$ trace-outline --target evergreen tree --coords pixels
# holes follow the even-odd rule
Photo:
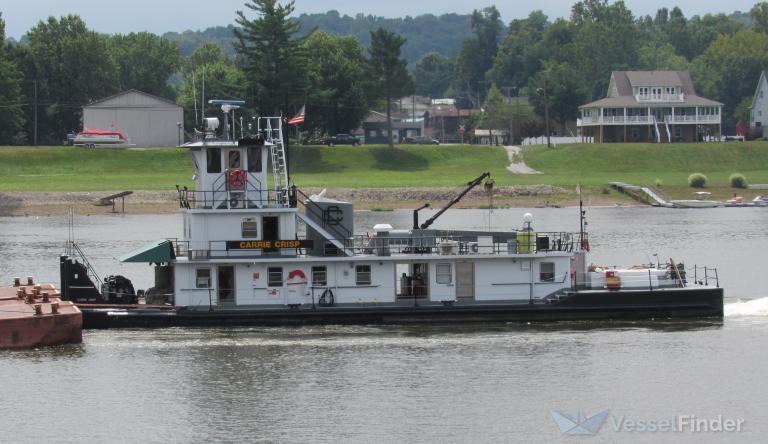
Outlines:
[[[385,98],[386,105],[388,140],[389,147],[393,148],[391,113],[391,99],[411,94],[413,90],[413,82],[406,68],[406,61],[401,58],[401,49],[406,40],[402,37],[383,28],[379,29],[371,33],[371,45],[369,49],[370,57],[368,61],[369,75],[371,83],[370,91],[375,98]]]
[[[240,26],[234,30],[237,40],[235,47],[238,54],[242,56],[250,84],[250,92],[255,100],[255,104],[262,115],[279,115],[281,110],[293,103],[303,102],[308,86],[306,71],[306,57],[302,47],[307,37],[293,38],[300,28],[300,22],[289,17],[294,12],[294,1],[281,4],[276,0],[252,0],[244,5],[258,15],[256,19],[248,19],[243,11],[237,11],[236,23]]]

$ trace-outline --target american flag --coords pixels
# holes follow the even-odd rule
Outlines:
[[[305,104],[299,111],[296,115],[287,122],[289,125],[293,125],[300,124],[304,123],[305,117]]]

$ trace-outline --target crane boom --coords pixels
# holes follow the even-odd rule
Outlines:
[[[467,183],[467,187],[458,195],[453,199],[444,207],[440,210],[433,216],[421,224],[420,228],[425,229],[432,225],[435,220],[451,207],[458,202],[470,191],[475,187],[481,183],[486,177],[490,177],[490,172],[487,171],[475,179]]]

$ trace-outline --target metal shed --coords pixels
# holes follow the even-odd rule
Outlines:
[[[163,147],[176,146],[183,141],[183,108],[172,101],[137,90],[132,89],[102,99],[91,103],[83,107],[83,128],[94,129],[114,130],[122,132],[128,139],[130,143],[140,147]]]

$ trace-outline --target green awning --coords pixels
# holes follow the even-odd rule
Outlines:
[[[172,243],[168,240],[161,240],[146,245],[119,258],[120,262],[149,263],[170,263],[171,260],[175,258],[175,255]]]

